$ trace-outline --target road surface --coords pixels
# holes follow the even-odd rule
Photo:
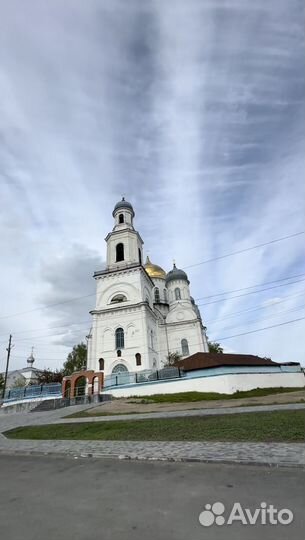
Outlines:
[[[199,539],[252,540],[300,540],[304,538],[304,490],[305,470],[216,464],[125,461],[105,459],[0,455],[0,512],[1,538],[11,540],[79,540],[195,540]],[[244,525],[237,523],[204,527],[199,522],[199,515],[207,504],[218,502],[224,503],[226,520],[234,502],[240,502],[243,508],[259,509],[262,501],[280,508],[289,508],[294,514],[294,521],[289,525]]]

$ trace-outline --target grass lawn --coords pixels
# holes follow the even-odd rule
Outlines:
[[[284,411],[245,413],[239,414],[181,418],[96,422],[19,427],[5,433],[6,437],[14,439],[102,440],[161,441],[232,441],[277,442],[304,442],[305,411],[300,409],[295,411]]]
[[[137,399],[137,403],[168,403],[193,402],[207,400],[230,400],[254,397],[260,397],[269,395],[300,391],[305,388],[290,388],[278,387],[276,388],[258,388],[247,391],[238,391],[233,394],[226,394],[211,392],[187,392],[168,394],[156,394],[148,396],[136,397],[138,396],[133,396],[129,402],[132,403],[132,399]]]

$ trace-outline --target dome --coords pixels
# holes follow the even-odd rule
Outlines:
[[[174,262],[173,268],[166,276],[166,283],[167,285],[170,281],[179,280],[185,280],[189,283],[187,274],[181,269],[178,269]]]
[[[124,197],[122,197],[122,200],[117,203],[116,204],[113,211],[113,217],[117,211],[121,209],[127,209],[131,210],[133,218],[135,215],[135,214],[132,206],[130,202],[126,201]]]
[[[153,264],[150,260],[148,256],[147,257],[146,262],[144,266],[145,269],[148,274],[151,278],[156,278],[165,279],[166,275],[166,273],[160,266]]]

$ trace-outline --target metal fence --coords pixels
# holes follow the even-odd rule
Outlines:
[[[116,386],[126,385],[130,384],[147,383],[167,379],[180,378],[184,376],[184,372],[180,368],[174,367],[168,367],[158,370],[145,370],[137,372],[124,372],[112,374],[105,377],[104,384],[104,388],[108,388]]]
[[[59,383],[51,383],[53,384],[39,385],[33,385],[22,387],[12,388],[6,391],[4,398],[4,402],[17,400],[28,399],[38,397],[60,396],[62,395],[62,385]]]

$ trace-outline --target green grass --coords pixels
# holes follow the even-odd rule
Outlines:
[[[129,403],[168,403],[191,402],[210,400],[230,400],[254,397],[260,397],[269,395],[300,391],[304,388],[290,388],[278,387],[276,388],[258,388],[247,391],[238,391],[233,394],[226,394],[211,392],[187,392],[168,394],[156,394],[149,396],[143,396],[141,397],[133,396],[132,399],[137,399],[137,402],[130,400]]]
[[[8,438],[17,439],[98,440],[167,441],[233,441],[278,442],[304,442],[305,411],[301,410],[289,411],[261,412],[214,416],[165,419],[155,419],[82,423],[19,427],[4,433]]]

